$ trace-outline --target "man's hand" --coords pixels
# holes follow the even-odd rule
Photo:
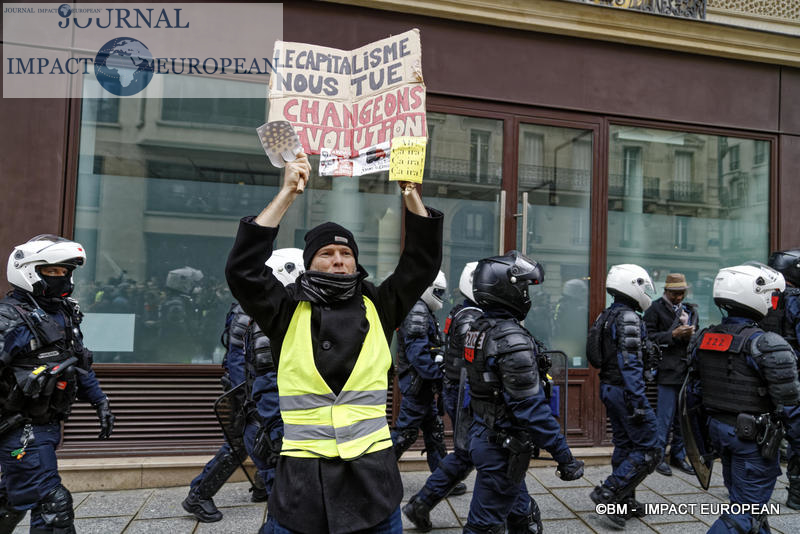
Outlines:
[[[672,337],[678,339],[689,339],[693,335],[695,330],[694,326],[686,325],[682,325],[675,328],[672,332]]]
[[[295,194],[302,194],[307,184],[310,174],[311,168],[306,154],[301,151],[297,156],[295,160],[286,164],[284,172],[283,188]]]
[[[307,155],[301,151],[294,161],[287,163],[284,169],[283,185],[278,193],[262,212],[253,220],[257,225],[268,227],[277,227],[288,209],[294,201],[298,194],[302,194],[307,185],[311,169]]]
[[[93,405],[95,408],[101,427],[101,431],[98,436],[99,439],[108,439],[113,431],[115,421],[115,417],[110,410],[108,398],[107,398]]]
[[[402,192],[405,205],[408,210],[418,215],[426,217],[428,216],[427,210],[424,206],[418,192],[417,186],[414,182],[398,181],[398,184]]]

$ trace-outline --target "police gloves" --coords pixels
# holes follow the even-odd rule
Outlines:
[[[628,416],[628,420],[629,420],[631,424],[639,426],[645,423],[651,410],[642,408],[635,408],[632,414]]]
[[[110,410],[108,398],[104,398],[103,400],[93,405],[95,409],[101,426],[101,430],[98,436],[99,439],[108,439],[113,431],[115,417]]]
[[[578,479],[582,477],[584,473],[584,462],[573,457],[570,462],[560,463],[559,462],[556,473],[558,477],[565,481],[570,481]]]

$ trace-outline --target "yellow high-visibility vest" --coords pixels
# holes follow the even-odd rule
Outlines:
[[[388,386],[388,371],[392,362],[390,351],[376,308],[368,298],[363,297],[369,328],[356,363],[341,392],[336,396],[318,372],[314,360],[311,336],[311,306],[309,302],[300,302],[294,313],[283,341],[278,368],[278,386],[281,412],[284,428],[281,455],[308,458],[322,457],[331,458],[354,459],[368,452],[374,452],[393,446],[385,412]]]

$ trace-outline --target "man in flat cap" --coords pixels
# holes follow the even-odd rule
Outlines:
[[[267,207],[256,217],[243,217],[225,270],[233,295],[271,341],[273,359],[277,369],[280,410],[284,425],[284,436],[268,507],[274,533],[351,533],[398,534],[403,530],[399,507],[403,490],[385,414],[391,356],[389,345],[393,334],[422,293],[436,278],[442,258],[442,213],[424,206],[413,184],[401,184],[406,210],[404,248],[394,273],[377,286],[365,280],[367,273],[358,262],[359,250],[352,232],[333,222],[324,223],[307,232],[303,254],[306,271],[285,288],[264,262],[271,256],[280,220],[307,184],[311,168],[304,153],[286,166],[282,187]]]
[[[662,463],[656,468],[659,473],[669,476],[672,474],[670,464],[687,473],[694,474],[694,470],[686,460],[686,454],[679,426],[675,421],[678,394],[688,372],[686,351],[690,340],[697,328],[698,316],[695,305],[683,302],[689,286],[683,273],[671,273],[667,275],[662,298],[656,300],[644,314],[648,337],[662,348],[662,359],[657,370],[657,383],[658,393],[657,406],[658,444],[665,452]],[[669,465],[667,462],[666,443],[672,427],[673,435],[670,447]]]

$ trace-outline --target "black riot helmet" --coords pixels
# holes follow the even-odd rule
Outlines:
[[[479,261],[473,277],[473,291],[476,303],[485,309],[505,309],[512,312],[518,319],[522,320],[528,312],[531,306],[531,302],[528,291],[528,286],[541,284],[544,279],[544,270],[542,265],[513,249],[504,255],[487,258]]]
[[[789,282],[796,287],[800,287],[800,249],[790,249],[790,250],[774,252],[770,256],[768,262],[768,266],[782,273],[786,281]]]

